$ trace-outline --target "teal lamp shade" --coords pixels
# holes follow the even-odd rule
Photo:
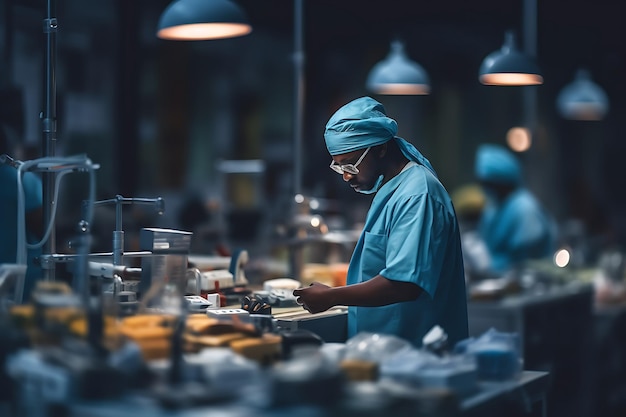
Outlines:
[[[543,77],[535,61],[530,57],[518,50],[515,45],[515,39],[513,33],[510,31],[505,34],[505,41],[501,49],[490,54],[483,60],[479,72],[479,81],[485,85],[508,86],[514,86],[537,85],[543,84]]]
[[[609,107],[609,101],[607,95],[603,89],[592,80],[589,71],[580,68],[576,73],[574,81],[564,87],[559,94],[557,98],[557,108],[562,117],[572,120],[597,121],[602,120],[608,111]]]
[[[374,66],[368,75],[366,86],[369,90],[377,94],[400,95],[425,95],[430,93],[430,83],[429,78],[425,70],[418,64],[412,61],[406,56],[403,43],[399,41],[394,41],[391,45],[391,51],[385,59]]]
[[[157,37],[169,40],[203,40],[220,39],[248,35],[252,30],[244,13],[239,6],[229,0],[175,0],[163,11],[158,24]]]

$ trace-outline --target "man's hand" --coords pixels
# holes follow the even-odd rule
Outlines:
[[[324,312],[335,305],[332,301],[330,294],[333,288],[315,281],[308,287],[300,288],[293,291],[293,294],[296,298],[296,302],[309,312],[314,313]]]

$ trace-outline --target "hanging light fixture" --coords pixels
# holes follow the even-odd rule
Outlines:
[[[158,24],[157,37],[169,40],[201,40],[220,39],[248,35],[252,30],[244,13],[239,6],[229,0],[175,0],[163,11]]]
[[[574,120],[597,121],[603,119],[608,111],[609,105],[608,97],[603,89],[592,80],[589,71],[584,69],[579,69],[576,73],[574,81],[564,87],[559,94],[557,98],[557,108],[563,118]]]
[[[517,49],[515,43],[515,38],[512,31],[507,31],[505,35],[505,40],[501,49],[490,54],[482,62],[479,72],[479,79],[482,84],[486,85],[509,86],[538,85],[543,84],[543,77],[537,65],[534,60]]]
[[[429,78],[425,70],[418,64],[408,58],[404,50],[404,44],[400,41],[396,40],[391,43],[391,50],[387,57],[382,61],[376,64],[369,73],[366,84],[367,88],[371,91],[378,94],[403,95],[425,95],[430,93],[430,85]]]

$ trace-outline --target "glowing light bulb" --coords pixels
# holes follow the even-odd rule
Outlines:
[[[571,256],[568,250],[564,249],[560,249],[555,253],[554,257],[554,261],[555,265],[561,268],[563,268],[569,264],[571,257]]]

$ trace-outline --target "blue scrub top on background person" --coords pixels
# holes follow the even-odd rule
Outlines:
[[[484,187],[487,200],[479,225],[479,231],[490,253],[491,261],[491,268],[494,273],[503,273],[522,264],[525,260],[547,258],[553,255],[556,243],[556,224],[537,199],[523,184],[521,165],[515,155],[502,146],[491,144],[484,144],[479,147],[476,154],[475,167],[476,177]]]
[[[430,163],[412,144],[397,136],[397,123],[386,115],[382,105],[369,97],[363,97],[346,104],[330,118],[324,134],[327,148],[333,159],[331,166],[355,191],[367,194],[376,193],[368,212],[364,227],[350,261],[346,287],[331,288],[315,282],[311,287],[294,290],[298,302],[311,312],[319,312],[336,305],[348,305],[348,338],[362,332],[381,333],[400,337],[419,347],[425,334],[437,324],[447,333],[449,343],[453,344],[468,337],[467,301],[459,227],[450,197],[438,178]]]
[[[11,166],[0,164],[0,212],[0,228],[1,232],[0,245],[0,263],[16,263],[17,251],[17,169]],[[43,203],[41,179],[35,174],[31,172],[25,172],[22,178],[22,184],[24,191],[26,213],[40,211]],[[42,268],[35,263],[35,258],[41,255],[41,249],[28,249],[27,269],[24,286],[23,301],[27,301],[36,281],[42,278]],[[27,228],[27,242],[34,243],[40,238],[33,233],[29,233]]]

